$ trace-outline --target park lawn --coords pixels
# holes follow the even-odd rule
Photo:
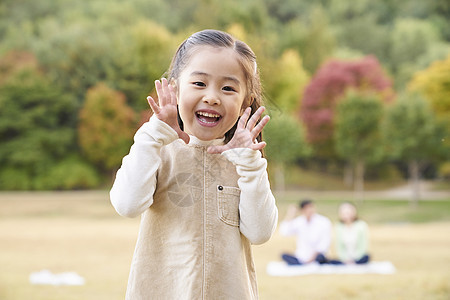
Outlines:
[[[126,219],[117,215],[109,203],[107,191],[90,192],[52,193],[0,193],[0,300],[29,299],[44,300],[61,299],[123,299],[140,219]],[[418,209],[412,210],[406,202],[371,200],[364,203],[362,207],[364,217],[369,221],[371,236],[371,254],[376,261],[390,260],[396,267],[398,271],[392,275],[312,275],[286,278],[270,277],[265,271],[268,261],[277,260],[282,251],[293,251],[295,245],[292,238],[281,237],[277,232],[266,245],[253,246],[261,299],[450,299],[450,238],[449,201],[429,201],[420,205]],[[82,286],[39,286],[29,284],[29,274],[46,268],[55,273],[74,271],[86,279],[86,284]],[[339,202],[335,200],[320,199],[317,203],[317,207],[331,218]],[[291,199],[278,197],[278,204],[281,217]]]

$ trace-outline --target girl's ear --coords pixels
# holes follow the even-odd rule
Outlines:
[[[244,101],[244,102],[241,108],[240,115],[241,117],[244,112],[246,108],[250,107],[253,103],[255,99],[254,94],[253,96],[253,92],[248,99]]]

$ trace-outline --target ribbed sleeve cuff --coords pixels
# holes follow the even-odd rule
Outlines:
[[[264,161],[261,156],[261,152],[256,150],[254,150],[247,148],[236,148],[234,149],[227,150],[222,153],[223,157],[224,156],[231,162],[236,165],[241,166],[253,167],[257,167],[259,166],[259,162]]]
[[[152,116],[148,122],[144,123],[138,131],[135,136],[135,141],[137,141],[141,135],[146,135],[152,137],[156,141],[157,141],[163,145],[166,145],[178,139],[178,135],[176,131],[163,121],[159,120],[156,116]]]

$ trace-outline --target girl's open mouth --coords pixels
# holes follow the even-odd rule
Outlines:
[[[220,120],[222,116],[220,114],[202,111],[197,111],[196,114],[197,120],[204,126],[215,126]]]

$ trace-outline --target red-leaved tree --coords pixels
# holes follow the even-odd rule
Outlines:
[[[364,92],[369,92],[378,94],[383,101],[388,101],[393,98],[393,93],[391,81],[389,80],[377,59],[373,56],[367,56],[358,60],[347,61],[337,60],[331,60],[326,63],[318,70],[305,89],[299,114],[306,127],[307,139],[313,147],[316,156],[323,158],[334,157],[335,150],[333,138],[334,134],[334,126],[336,107],[339,100],[343,98],[349,89]]]

